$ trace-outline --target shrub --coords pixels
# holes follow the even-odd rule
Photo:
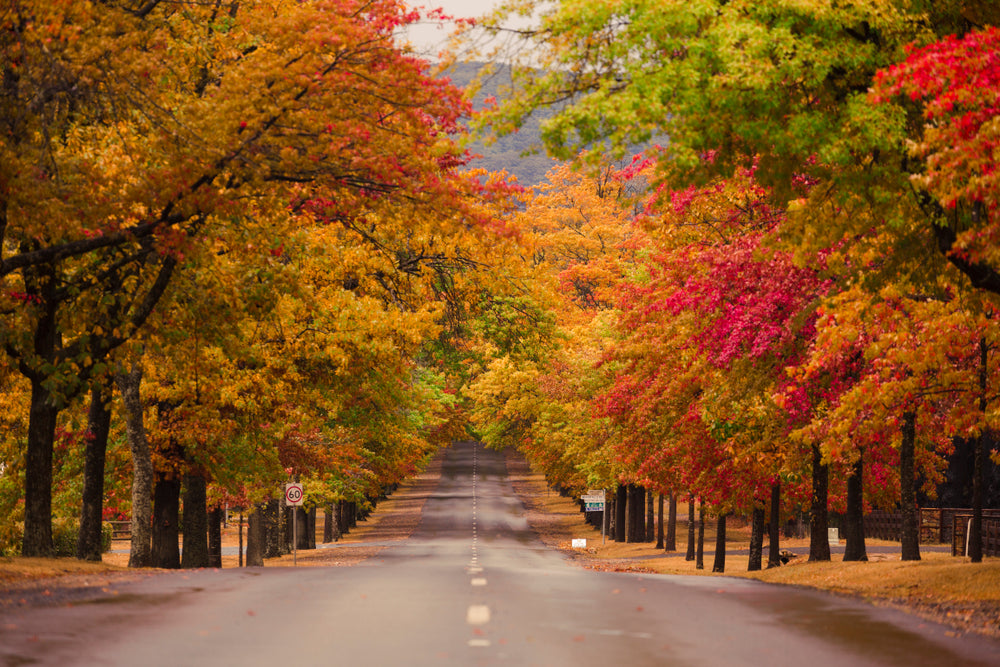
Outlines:
[[[52,522],[53,552],[54,557],[72,557],[76,555],[76,549],[79,532],[79,519],[56,518]],[[9,522],[0,524],[0,557],[11,557],[19,555],[23,538],[23,522]],[[105,522],[102,526],[102,535],[101,540],[102,552],[106,553],[110,551],[113,533],[112,527]]]
[[[53,537],[53,555],[57,557],[71,557],[76,555],[76,551],[79,532],[79,519],[54,519],[52,527]],[[111,546],[112,536],[112,527],[105,523],[102,527],[102,535],[101,540],[102,552],[108,552]]]

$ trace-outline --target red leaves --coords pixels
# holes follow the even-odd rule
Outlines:
[[[18,291],[8,291],[7,296],[13,300],[25,304],[32,304],[39,305],[43,302],[40,297],[36,295]]]
[[[961,200],[996,204],[998,186],[994,167],[1000,140],[994,119],[1000,116],[1000,29],[990,27],[980,31],[971,32],[960,39],[952,36],[920,49],[911,49],[906,61],[877,73],[872,99],[879,104],[901,98],[923,105],[923,115],[927,122],[922,138],[913,148],[913,153],[926,161],[926,175],[920,179],[926,187],[939,198],[944,206],[952,208]]]

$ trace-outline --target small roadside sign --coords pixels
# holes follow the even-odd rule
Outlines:
[[[606,497],[604,489],[589,489],[587,494],[581,496],[585,512],[600,512],[604,513],[606,510]],[[605,537],[605,522],[606,514],[601,521],[602,543],[604,545]]]
[[[589,494],[581,497],[585,507],[584,508],[586,512],[593,512],[604,511],[605,507],[605,497],[603,493],[597,494]]]
[[[304,497],[302,484],[295,482],[285,484],[285,494],[286,504],[290,506],[301,506],[304,502]]]

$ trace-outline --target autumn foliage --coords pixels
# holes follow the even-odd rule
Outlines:
[[[397,1],[55,3],[24,0],[0,11],[0,314],[2,439],[1,537],[9,546],[23,522],[23,553],[49,553],[52,516],[146,515],[154,484],[207,485],[210,505],[263,506],[290,476],[303,480],[311,503],[368,502],[415,470],[438,448],[472,430],[491,447],[516,446],[567,492],[632,485],[695,497],[712,512],[762,515],[780,489],[780,517],[810,512],[820,527],[828,507],[854,518],[877,506],[913,514],[918,500],[932,502],[956,453],[974,444],[979,507],[986,460],[997,431],[998,149],[1000,136],[1000,32],[990,3],[855,2],[546,3],[538,30],[518,31],[507,98],[476,115],[476,127],[514,133],[538,107],[555,106],[541,134],[550,153],[573,161],[553,166],[545,183],[526,191],[505,174],[475,172],[462,143],[472,109],[464,95],[403,43],[400,31],[422,14]],[[516,1],[467,29],[498,31],[504,16],[536,5]]]

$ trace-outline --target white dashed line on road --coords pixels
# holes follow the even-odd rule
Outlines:
[[[467,623],[471,625],[482,625],[488,623],[490,619],[490,610],[488,606],[484,605],[471,605],[467,611]]]

